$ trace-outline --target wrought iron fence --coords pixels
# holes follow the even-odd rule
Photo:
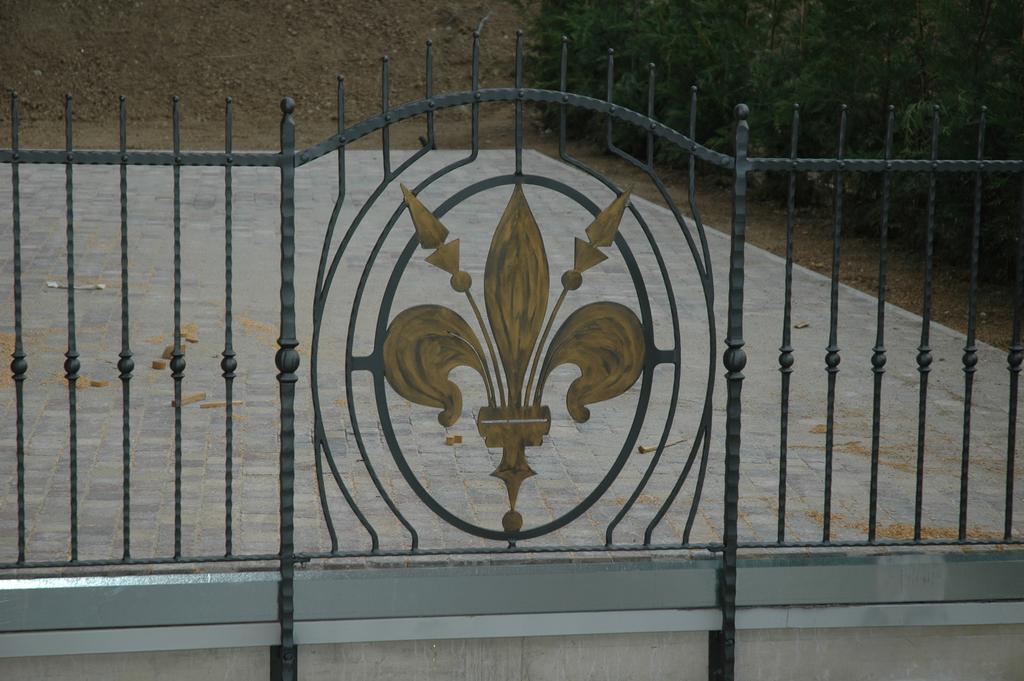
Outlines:
[[[737,549],[945,544],[1020,544],[1013,527],[1017,403],[1022,354],[1020,327],[1024,238],[1018,238],[1012,337],[1009,349],[1004,529],[999,538],[967,537],[972,401],[977,361],[978,284],[983,182],[993,173],[1022,177],[1024,162],[984,160],[985,119],[982,113],[975,160],[938,159],[939,115],[934,113],[931,160],[892,158],[893,113],[890,108],[883,159],[845,159],[846,112],[841,112],[835,158],[799,158],[799,110],[794,108],[790,157],[751,158],[747,106],[736,106],[735,150],[725,155],[695,141],[697,90],[693,88],[688,135],[657,122],[652,66],[647,114],[618,107],[611,99],[613,59],[608,58],[608,93],[604,100],[573,93],[566,82],[567,42],[562,45],[562,83],[558,91],[524,87],[522,34],[518,36],[514,87],[479,88],[479,38],[473,37],[471,90],[434,95],[431,47],[426,51],[426,90],[422,99],[392,107],[389,100],[389,63],[383,61],[381,113],[346,126],[343,79],[337,82],[338,133],[307,149],[295,149],[294,101],[283,99],[279,152],[235,152],[232,147],[232,102],[226,100],[224,152],[181,150],[179,100],[172,103],[173,149],[143,152],[127,148],[127,103],[121,98],[118,150],[79,150],[74,148],[72,98],[66,98],[64,150],[24,149],[19,145],[19,99],[11,94],[11,148],[0,151],[0,162],[10,165],[13,257],[14,347],[11,366],[15,395],[17,558],[3,569],[275,560],[280,572],[280,678],[294,678],[293,587],[296,563],[351,557],[599,551],[708,550],[720,556],[719,600],[724,624],[712,643],[712,675],[733,678]],[[276,362],[280,401],[279,552],[239,553],[233,543],[233,383],[240,363],[233,346],[233,168],[276,168],[280,175],[280,323]],[[106,560],[79,559],[77,401],[81,365],[76,345],[74,176],[77,166],[115,165],[120,171],[120,344],[116,363],[122,390],[121,558]],[[24,392],[30,362],[23,334],[20,169],[32,163],[65,166],[67,341],[63,368],[68,390],[70,548],[67,561],[34,561],[26,539],[25,458]],[[170,166],[173,180],[173,347],[169,364],[174,388],[174,554],[139,557],[132,552],[131,382],[135,366],[130,330],[128,173],[135,166]],[[181,169],[198,166],[223,167],[224,333],[220,365],[225,387],[224,551],[191,556],[182,549],[182,385],[188,375],[182,342]],[[776,539],[740,542],[738,522],[745,350],[744,305],[748,180],[752,173],[781,173],[788,178],[784,303],[778,365],[780,371]],[[880,175],[883,183],[879,251],[876,337],[870,362],[873,374],[868,527],[863,540],[835,539],[831,530],[836,394],[841,355],[838,333],[844,180],[853,173]],[[786,533],[791,378],[794,372],[793,281],[797,176],[811,172],[835,175],[828,339],[823,365],[827,381],[821,541],[789,540]],[[963,351],[963,419],[957,536],[947,540],[921,536],[929,375],[933,359],[930,341],[937,175],[970,174],[975,184],[966,342]],[[904,539],[879,539],[877,513],[883,389],[887,358],[886,305],[892,177],[900,173],[924,174],[929,180],[922,321],[916,359],[919,377],[913,537]],[[572,107],[607,118],[607,150],[648,177],[675,220],[698,277],[708,332],[707,378],[701,414],[682,471],[648,523],[640,543],[616,543],[614,531],[644,491],[663,456],[677,409],[683,361],[677,295],[662,251],[639,206],[609,178],[568,152],[566,113]],[[336,273],[356,231],[373,205],[414,165],[436,149],[435,113],[455,107],[470,108],[470,151],[410,189],[379,232],[359,278],[347,330],[344,373],[348,417],[360,457],[377,494],[410,537],[406,549],[383,549],[378,532],[340,475],[321,407],[318,365],[323,322]],[[441,410],[441,425],[451,425],[461,412],[461,393],[447,376],[458,365],[478,373],[488,403],[477,411],[477,430],[487,445],[504,450],[495,475],[506,487],[509,505],[498,530],[466,520],[429,493],[408,463],[390,421],[389,389],[412,402]],[[545,377],[560,363],[576,364],[583,375],[569,392],[568,411],[576,422],[588,419],[586,404],[614,398],[639,381],[639,397],[632,423],[610,468],[585,498],[551,522],[528,526],[516,505],[520,486],[533,474],[525,448],[540,445],[552,423],[542,399]],[[299,377],[295,262],[297,169],[337,152],[339,188],[319,259],[313,302],[310,383],[314,412],[313,445],[318,492],[332,547],[327,551],[299,551],[294,540],[296,435],[294,406]],[[529,543],[579,519],[607,490],[635,449],[657,367],[671,369],[669,410],[656,447],[636,486],[604,529],[605,543],[584,545]],[[724,448],[712,449],[712,419],[718,344],[712,259],[697,197],[697,162],[733,173],[732,212],[723,362],[726,393]],[[489,542],[482,546],[420,547],[417,528],[387,493],[360,434],[352,377],[360,371],[372,377],[376,410],[388,448],[406,483],[427,508],[459,530]],[[472,294],[472,277],[460,266],[458,244],[442,221],[448,211],[481,192],[510,185],[516,189],[492,240],[483,282],[487,324]],[[537,186],[561,194],[594,216],[585,240],[576,238],[574,265],[561,275],[562,292],[547,315],[548,259],[522,186]],[[487,102],[513,105],[515,171],[461,187],[432,210],[417,197],[434,183],[478,160],[480,106]],[[603,184],[614,198],[604,207],[555,177],[524,173],[524,108],[528,103],[555,106],[560,110],[559,159]],[[391,314],[399,283],[418,246],[431,251],[426,261],[451,275],[450,287],[468,300],[479,329],[445,306],[419,306]],[[613,245],[636,288],[639,312],[608,302],[577,308],[545,346],[561,305]],[[360,356],[354,349],[355,328],[369,276],[385,240],[407,210],[415,227],[388,279],[377,314],[372,352]],[[346,147],[378,132],[383,150],[382,179],[333,246],[346,198]],[[659,283],[666,289],[672,346],[660,348],[654,340],[655,319],[633,251],[617,227],[624,214],[636,221],[657,264]],[[710,460],[717,452],[724,455],[723,534],[718,542],[690,542]],[[688,222],[654,165],[657,144],[673,145],[688,156]],[[368,546],[362,550],[341,549],[324,479],[333,482],[366,534]],[[651,537],[693,475],[695,479],[681,542],[655,543]],[[424,146],[393,168],[389,128],[414,118],[425,121]],[[638,158],[612,143],[614,124],[633,126],[646,136],[646,158]]]

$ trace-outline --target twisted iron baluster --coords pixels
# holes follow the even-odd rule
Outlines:
[[[130,559],[130,503],[131,479],[130,412],[130,383],[134,366],[133,354],[130,347],[130,334],[128,264],[127,154],[126,111],[126,98],[122,95],[119,99],[119,148],[121,153],[120,176],[120,230],[121,270],[121,345],[118,364],[119,375],[122,385],[122,522],[123,526],[122,539],[123,549],[122,558],[126,560]]]
[[[67,94],[65,104],[66,161],[65,166],[67,287],[67,316],[68,348],[65,354],[66,359],[64,363],[65,377],[68,383],[69,406],[70,506],[70,561],[75,562],[78,558],[78,472],[77,449],[77,383],[80,367],[79,354],[76,348],[76,333],[74,265],[73,164],[72,141],[72,96]]]
[[[173,309],[174,338],[170,367],[174,384],[174,559],[181,558],[182,468],[182,380],[186,364],[181,344],[181,246],[180,213],[180,115],[179,96],[174,96],[172,101],[174,162],[173,169]]]
[[[225,384],[225,555],[230,556],[233,551],[233,383],[236,376],[237,363],[236,354],[233,349],[232,308],[233,295],[232,224],[233,217],[232,156],[232,128],[233,106],[232,97],[227,97],[225,105],[225,152],[226,156],[224,170],[225,224],[225,291],[224,346],[221,363],[222,374]]]
[[[874,377],[873,396],[871,460],[870,478],[868,542],[874,542],[876,537],[878,473],[880,438],[881,398],[882,381],[886,363],[886,349],[884,343],[884,328],[888,259],[888,234],[891,186],[891,174],[888,169],[892,151],[894,120],[894,107],[890,105],[888,111],[884,156],[887,168],[883,175],[882,208],[880,228],[878,294],[877,303],[876,339],[871,360]]]
[[[836,381],[840,362],[840,349],[837,343],[840,255],[843,215],[843,160],[847,115],[847,108],[844,104],[841,108],[837,156],[840,163],[835,175],[834,219],[830,298],[830,330],[825,360],[828,379],[826,429],[824,498],[823,519],[823,542],[830,542],[834,432],[835,396]]]
[[[295,445],[294,398],[300,357],[297,351],[294,278],[295,274],[295,218],[294,191],[295,169],[295,125],[293,117],[294,101],[288,97],[280,102],[283,115],[281,125],[281,188],[280,199],[281,235],[280,334],[275,362],[279,372],[277,377],[280,395],[280,449],[279,472],[280,498],[280,550],[279,614],[281,630],[281,643],[277,660],[282,681],[293,681],[296,677],[296,650],[294,636],[294,471]]]
[[[795,169],[790,169],[787,202],[786,244],[783,327],[783,336],[778,360],[781,377],[780,438],[777,541],[781,543],[785,541],[786,519],[788,434],[790,385],[794,362],[794,350],[791,339],[792,285],[796,181],[797,177]],[[799,104],[794,104],[791,131],[791,147],[790,156],[795,167],[799,135]]]
[[[730,681],[734,680],[735,648],[735,632],[738,525],[738,494],[741,452],[741,395],[746,359],[743,335],[744,266],[745,246],[747,177],[748,168],[747,151],[749,136],[748,107],[741,104],[736,106],[735,160],[729,278],[727,348],[723,357],[727,384],[725,476],[723,572],[720,579],[720,598],[723,618],[719,644],[719,661],[722,680]]]
[[[26,547],[25,493],[24,395],[23,386],[28,367],[23,345],[21,236],[20,211],[19,127],[19,102],[17,92],[11,92],[12,162],[11,166],[14,288],[13,288],[15,323],[15,343],[10,366],[15,387],[16,399],[16,420],[17,532],[18,553],[17,562],[24,563]]]
[[[970,449],[971,419],[974,375],[976,371],[977,357],[976,335],[977,327],[977,299],[983,176],[980,167],[975,173],[975,182],[972,235],[970,257],[970,274],[967,337],[962,358],[964,377],[964,397],[963,430],[959,506],[958,538],[962,543],[966,538]],[[982,106],[978,129],[977,160],[981,162],[983,158],[987,107]]]
[[[930,334],[933,276],[933,258],[935,222],[936,176],[938,153],[939,125],[939,105],[933,105],[931,160],[929,177],[926,232],[924,251],[924,284],[922,306],[921,336],[916,360],[919,374],[919,389],[917,455],[915,477],[915,503],[914,540],[918,542],[921,538],[922,524],[924,461],[926,427],[928,382],[932,361],[930,342]]]

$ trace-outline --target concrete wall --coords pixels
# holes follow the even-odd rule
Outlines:
[[[790,678],[824,681],[1010,681],[1024,679],[1024,625],[999,625],[960,627],[902,627],[823,629],[753,630],[737,632],[737,680],[742,681],[772,681]]]
[[[109,681],[267,681],[269,677],[269,649],[255,647],[111,654],[96,654],[10,658],[0,659],[0,678],[4,681],[89,681],[102,679]]]
[[[421,641],[308,646],[300,650],[300,680],[363,681],[367,679],[396,679],[422,681],[526,681],[643,681],[657,679],[707,680],[707,635],[701,632],[662,634],[640,634]]]
[[[702,632],[683,633],[504,638],[313,645],[300,647],[300,679],[307,681],[389,680],[414,681],[704,681],[707,677],[707,635]],[[877,681],[975,681],[1024,679],[1024,625],[958,627],[896,627],[861,629],[752,630],[738,632],[737,680],[741,681],[810,680]],[[269,679],[269,653],[267,648],[233,648],[214,650],[14,658],[0,659],[0,679],[63,681],[93,679],[109,681],[219,680],[244,681]]]

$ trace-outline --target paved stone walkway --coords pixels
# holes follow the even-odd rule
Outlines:
[[[237,357],[234,481],[235,552],[276,552],[278,404],[274,362],[278,307],[278,175],[272,170],[234,170],[235,346]],[[120,329],[118,169],[80,166],[75,171],[76,282],[106,284],[106,289],[76,291],[81,372],[78,433],[81,559],[113,557],[121,554],[121,393],[116,371]],[[66,291],[45,282],[65,282],[63,167],[22,168],[25,337],[30,369],[26,384],[28,558],[35,560],[63,559],[68,551],[68,410],[62,365],[66,342]],[[170,169],[132,168],[129,173],[131,343],[137,361],[132,386],[132,552],[135,557],[168,556],[173,552],[173,385],[169,371],[150,368],[172,338],[172,190]],[[748,246],[745,330],[748,360],[744,393],[740,534],[745,541],[773,541],[776,529],[783,261]],[[504,486],[489,475],[500,455],[481,443],[472,417],[485,395],[474,373],[459,369],[452,376],[464,391],[464,416],[448,431],[438,425],[435,411],[409,404],[390,392],[395,431],[424,486],[452,511],[478,524],[497,529],[506,506]],[[798,267],[794,271],[794,309],[796,360],[790,409],[788,539],[817,540],[821,534],[829,287],[827,279]],[[545,445],[527,451],[537,475],[524,483],[519,503],[528,527],[548,521],[576,505],[608,470],[636,409],[639,387],[612,401],[592,406],[590,422],[572,423],[563,396],[576,371],[565,367],[555,374],[545,396],[555,419]],[[219,363],[223,344],[223,170],[182,170],[183,321],[197,338],[187,346],[184,393],[205,392],[208,401],[225,399]],[[685,242],[669,211],[637,198],[670,270],[682,328],[683,379],[670,439],[689,442],[666,450],[646,489],[616,531],[616,543],[636,543],[679,475],[695,433],[707,378],[708,330],[699,278]],[[867,522],[875,300],[845,286],[840,293],[839,343],[843,354],[838,378],[832,527],[834,539],[864,539]],[[410,536],[383,504],[360,460],[347,410],[341,359],[353,292],[373,241],[401,199],[395,185],[369,211],[334,279],[321,338],[320,385],[326,428],[340,473],[388,549],[408,548]],[[316,493],[309,381],[312,297],[317,264],[338,184],[333,156],[299,169],[297,183],[297,276],[302,364],[297,407],[297,549],[312,552],[330,547]],[[891,305],[887,310],[889,359],[884,384],[879,500],[879,537],[908,537],[913,521],[919,317]],[[924,497],[925,534],[932,538],[955,538],[961,449],[964,336],[934,324]],[[1008,381],[1005,353],[981,343],[975,391],[968,518],[971,538],[996,537],[1002,532]],[[224,548],[224,411],[197,403],[183,407],[183,553],[219,554]],[[352,390],[368,455],[389,495],[417,530],[424,548],[486,545],[443,522],[410,491],[383,443],[368,375],[356,373]],[[707,478],[691,541],[720,540],[725,391],[720,364],[727,294],[728,236],[708,228],[718,326],[712,445]],[[590,217],[576,205],[549,190],[529,186],[525,191],[545,237],[554,297],[560,292],[559,276],[572,262],[573,236],[582,236]],[[481,193],[444,217],[480,292],[487,245],[510,193],[507,187]],[[647,468],[652,454],[633,453],[610,490],[581,519],[534,543],[596,544]],[[0,389],[0,562],[16,557],[14,389],[5,369]],[[394,312],[428,300],[447,304],[471,318],[443,272],[422,261],[427,252],[417,249],[398,290]],[[381,293],[396,259],[414,230],[404,214],[371,273],[356,330],[356,355],[368,352]],[[610,248],[610,258],[586,273],[584,287],[568,297],[562,317],[581,304],[602,299],[637,305],[623,258]],[[635,220],[627,214],[621,228],[645,276],[660,348],[671,346],[667,299],[652,252]],[[349,152],[348,196],[334,244],[380,180],[380,153]],[[511,152],[481,152],[478,163],[457,171],[421,195],[432,209],[456,190],[482,177],[512,172]],[[525,154],[525,172],[558,178],[605,206],[613,198],[595,182],[541,154]],[[671,371],[660,367],[638,444],[656,445],[669,406]],[[342,548],[366,549],[368,538],[328,475],[326,483]],[[696,478],[692,473],[679,498],[654,535],[655,542],[680,541]],[[7,283],[12,277],[10,192],[0,192],[0,274]],[[0,337],[6,357],[13,341],[13,295],[6,285],[0,292]],[[436,151],[407,173],[410,187],[461,153]],[[1024,465],[1018,465],[1015,527],[1024,526]],[[9,167],[0,167],[0,187],[9,187]],[[463,435],[463,444],[447,445],[446,435]]]

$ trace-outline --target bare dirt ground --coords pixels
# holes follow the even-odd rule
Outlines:
[[[154,2],[0,0],[0,25],[7,39],[0,43],[0,88],[17,90],[22,102],[22,147],[63,147],[64,93],[73,93],[76,147],[116,147],[118,94],[128,97],[130,147],[167,148],[171,141],[171,95],[182,97],[182,145],[186,148],[222,149],[224,97],[234,98],[234,148],[268,149],[277,146],[278,102],[284,94],[296,99],[299,146],[313,144],[337,130],[335,76],[346,76],[347,122],[380,111],[381,55],[389,55],[393,104],[421,97],[424,87],[424,43],[433,41],[435,93],[469,88],[472,31],[482,30],[481,86],[486,87],[512,83],[515,29],[527,25],[534,3],[448,1],[442,4],[397,0],[363,2],[312,0],[272,3],[265,0]],[[831,216],[824,210],[802,210],[796,225],[796,262],[827,275],[831,266]],[[968,291],[966,271],[936,263],[933,319],[961,331],[966,328]],[[1010,284],[984,283],[979,292],[979,338],[1000,347],[1008,346],[1013,308]],[[916,312],[921,305],[922,269],[920,253],[895,246],[890,256],[889,301]],[[843,244],[841,281],[869,293],[877,294],[877,241],[848,237]],[[785,252],[785,213],[779,201],[751,205],[748,241],[779,255]],[[657,194],[638,171],[590,146],[579,145],[573,153],[623,184],[634,184],[639,195],[657,200]],[[699,205],[708,226],[728,229],[731,197],[724,181],[703,177],[698,184]],[[481,143],[484,148],[511,147],[511,113],[507,107],[482,107]],[[450,111],[438,116],[438,144],[448,148],[468,145],[467,111]],[[553,156],[558,153],[554,138],[535,125],[527,133],[527,144]],[[398,125],[391,134],[394,148],[417,147],[421,127]],[[686,173],[666,172],[664,177],[679,205],[686,205]],[[9,145],[6,105],[0,144]],[[825,323],[825,310],[814,323]]]

